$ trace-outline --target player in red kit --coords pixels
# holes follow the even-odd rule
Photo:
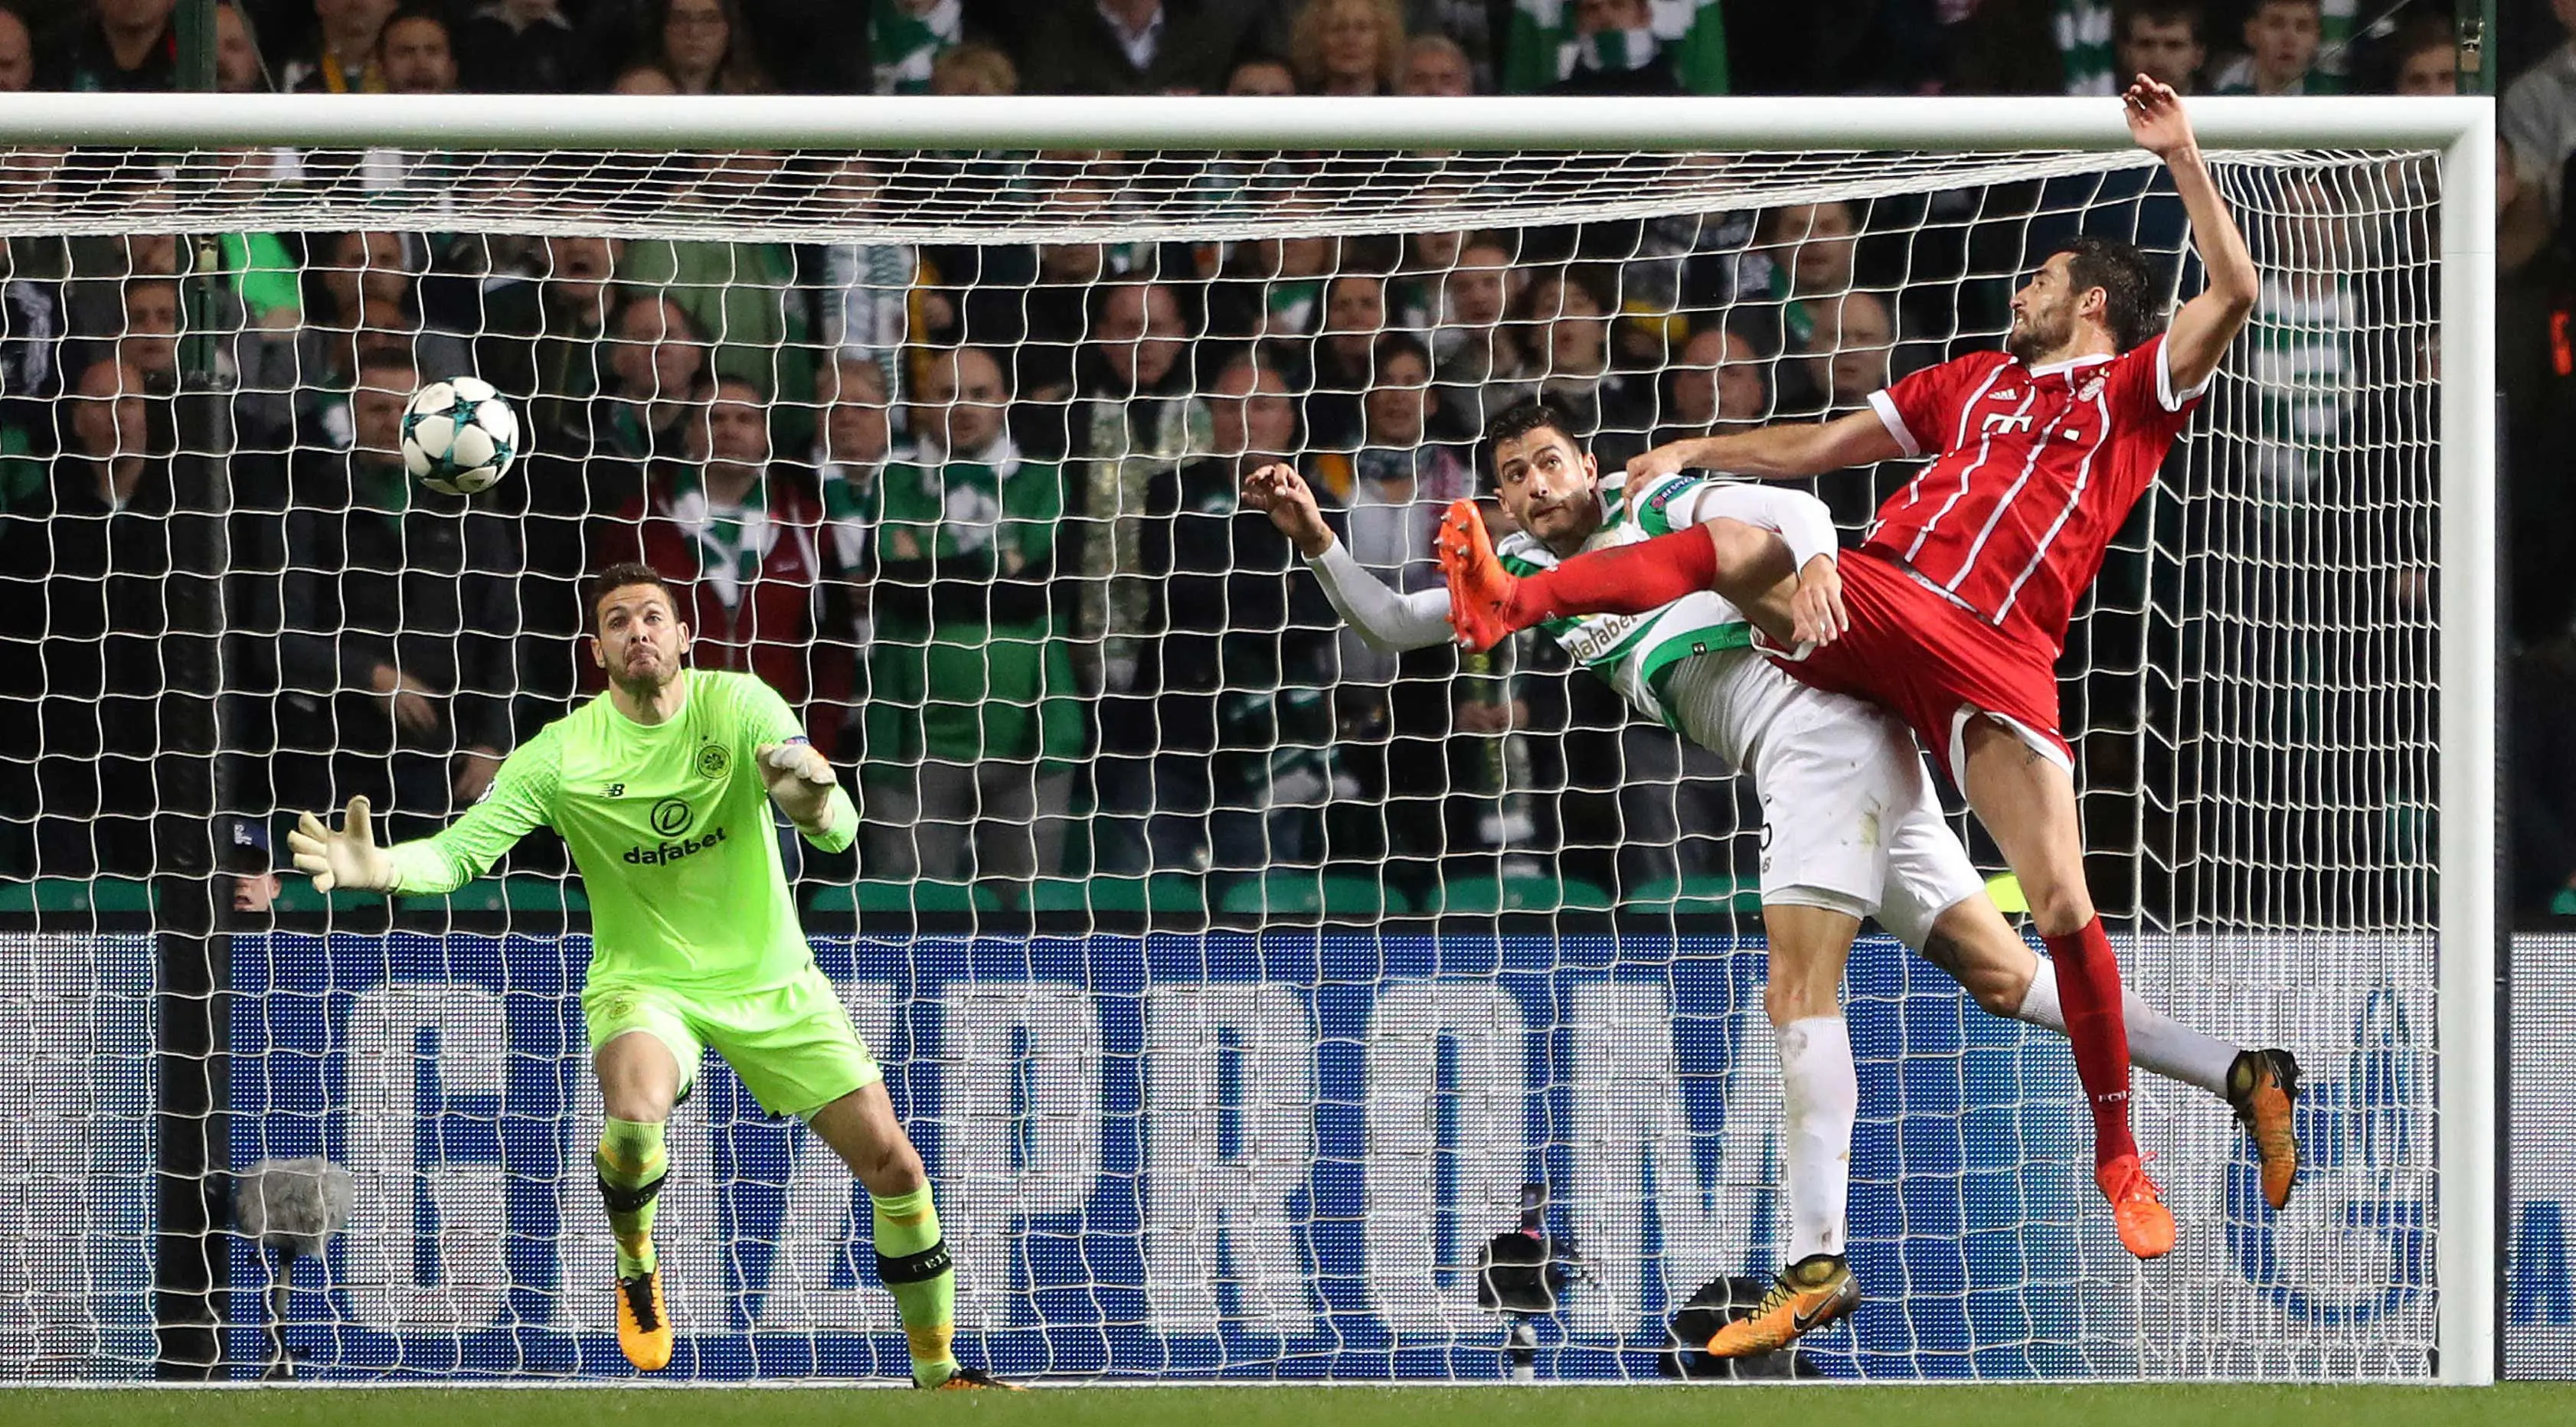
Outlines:
[[[1906,719],[1961,788],[2018,876],[2058,971],[2077,1068],[2095,1119],[2097,1174],[2127,1249],[2143,1258],[2171,1251],[2175,1227],[2129,1133],[2129,1054],[2116,961],[2085,884],[2071,752],[2061,733],[2054,668],[2076,600],[2097,574],[2107,545],[2181,433],[2256,298],[2256,272],[2172,90],[2141,75],[2123,99],[2134,139],[2167,163],[2209,278],[2160,335],[2146,260],[2129,245],[2077,238],[2050,255],[2015,296],[2007,351],[1968,355],[1907,377],[1844,418],[1673,443],[1631,461],[1631,482],[1687,468],[1787,479],[1907,456],[1932,458],[1882,509],[1863,547],[1781,579],[1770,533],[1721,523],[1567,560],[1544,574],[1515,580],[1493,561],[1476,522],[1445,521],[1440,539],[1460,638],[1478,647],[1548,617],[1651,610],[1692,589],[1715,588],[1755,616],[1787,668],[1812,686],[1874,699]],[[2284,1204],[2298,1168],[2291,1114],[2298,1069],[2285,1053],[2247,1056],[2231,1076],[2230,1097],[2257,1141],[2267,1199]]]

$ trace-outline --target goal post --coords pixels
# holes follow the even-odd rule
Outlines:
[[[1988,221],[1993,195],[2015,184],[2116,175],[2144,168],[2115,105],[2100,99],[1034,99],[701,97],[0,95],[0,228],[19,233],[117,239],[124,234],[349,231],[811,244],[1217,244],[1756,211],[1826,200],[1927,202],[1937,192],[1966,193],[1958,217],[1916,220],[1966,231]],[[1345,1069],[1320,1047],[1396,1027],[1412,1040],[1385,1054],[1383,1070],[1428,1105],[1497,1053],[1479,1034],[1546,1045],[1569,1056],[1635,1054],[1628,1041],[1650,1030],[1659,1047],[1622,1071],[1640,1095],[1671,1092],[1676,1105],[1618,1106],[1609,1092],[1574,1091],[1552,1069],[1529,1069],[1528,1097],[1471,1107],[1547,1129],[1516,1126],[1490,1147],[1543,1178],[1582,1173],[1576,1143],[1613,1143],[1649,1165],[1618,1207],[1576,1206],[1567,1222],[1641,1255],[1689,1222],[1737,1250],[1769,1242],[1741,1221],[1771,1213],[1757,1183],[1770,1159],[1709,1150],[1721,1162],[1686,1217],[1628,1202],[1672,1196],[1656,1174],[1691,1172],[1657,1137],[1693,1133],[1692,1113],[1678,1106],[1700,1090],[1676,1029],[1667,1041],[1662,1020],[1740,1017],[1742,987],[1700,988],[1684,962],[1717,942],[1649,955],[1643,979],[1622,979],[1621,945],[1558,923],[1513,943],[1528,928],[1486,905],[1471,915],[1500,951],[1462,953],[1426,918],[1421,946],[1379,927],[1337,944],[1329,929],[1283,957],[1284,982],[1266,981],[1260,942],[1227,947],[1224,974],[1203,968],[1144,1009],[1091,1012],[1076,1006],[1089,965],[1038,943],[1023,946],[1018,999],[975,989],[997,956],[982,922],[946,942],[925,931],[917,969],[887,951],[863,901],[851,902],[857,937],[834,942],[828,954],[871,1038],[939,1063],[922,1075],[954,1096],[942,1122],[963,1140],[963,1104],[1013,1109],[1030,1122],[1009,1149],[977,1158],[954,1189],[962,1222],[1000,1237],[1054,1214],[1047,1231],[967,1252],[985,1277],[964,1286],[966,1329],[1064,1373],[1138,1373],[1140,1362],[1180,1373],[1455,1375],[1464,1354],[1492,1346],[1459,1325],[1468,1309],[1399,1301],[1395,1293],[1344,1281],[1355,1264],[1417,1267],[1423,1282],[1455,1288],[1459,1265],[1438,1253],[1472,1252],[1466,1187],[1441,1176],[1518,1178],[1488,1165],[1467,1165],[1463,1101],[1419,1125],[1385,1127],[1351,1107]],[[2389,848],[2352,855],[2399,889],[2343,928],[2331,918],[2270,911],[2260,895],[2198,911],[2149,910],[2133,899],[2129,924],[2156,947],[2162,979],[2145,984],[2190,999],[2193,958],[2214,955],[2179,942],[2239,938],[2236,955],[2291,955],[2299,940],[2380,940],[2399,949],[2334,947],[2340,972],[2378,1005],[2374,966],[2405,962],[2392,978],[2388,1014],[2416,1014],[2407,996],[2430,996],[2434,1053],[2421,1058],[2434,1083],[2419,1105],[2366,1101],[2358,1070],[2325,1114],[2430,1120],[2431,1149],[2391,1152],[2389,1175],[2430,1178],[2429,1225],[2392,1226],[2403,1210],[2377,1208],[2396,1244],[2408,1233],[2431,1236],[2429,1370],[2407,1365],[2415,1339],[2396,1332],[2355,1348],[2331,1310],[2311,1319],[2328,1325],[2278,1359],[2200,1346],[2115,1352],[2116,1374],[2430,1376],[2446,1383],[2483,1384],[2497,1376],[2501,1077],[2498,1057],[2497,627],[2494,114],[2490,100],[2189,100],[2201,145],[2228,174],[2232,199],[2254,196],[2287,233],[2300,221],[2278,186],[2311,171],[2364,194],[2365,217],[2394,226],[2439,209],[2425,249],[2391,263],[2439,264],[2438,303],[2375,316],[2374,341],[2430,341],[2437,375],[2400,384],[2433,388],[2432,420],[2392,415],[2387,445],[2439,444],[2425,488],[2369,494],[2439,526],[2429,550],[2373,551],[2372,577],[2420,574],[2431,564],[2434,597],[2411,605],[2382,591],[2359,592],[2363,628],[2329,648],[2374,659],[2350,679],[2384,687],[2430,684],[2429,729],[2412,729],[2376,704],[2354,716],[2384,721],[2335,730],[2335,713],[2281,714],[2295,738],[2396,744],[2392,764],[2414,750],[2438,766],[2432,787],[2415,791],[2433,805],[2422,857]],[[327,1120],[361,1092],[331,1077],[361,1075],[358,1067],[311,1073],[304,1064],[342,1032],[307,1023],[308,1004],[353,1002],[375,1034],[413,1037],[421,1045],[481,1034],[527,1012],[528,996],[568,996],[577,982],[578,950],[551,951],[562,963],[523,977],[506,963],[515,943],[465,937],[452,946],[399,933],[363,939],[382,979],[358,989],[316,980],[298,955],[338,956],[290,931],[262,930],[235,956],[236,1027],[274,1052],[289,1074],[273,1080],[234,1070],[236,1110],[288,1121]],[[2344,550],[2339,536],[2285,523],[2277,532],[2248,491],[2225,487],[2226,460],[2195,454],[2193,490],[2156,495],[2133,608],[2141,705],[2162,697],[2160,683],[2207,686],[2197,696],[2217,701],[2289,674],[2293,654],[2253,654],[2228,643],[2296,639],[2337,620],[2330,581],[2297,591],[2319,605],[2252,634],[2201,629],[2194,580],[2234,579],[2283,550],[2286,569],[2306,570]],[[363,1266],[352,1268],[348,1293],[372,1296],[375,1325],[396,1325],[349,1352],[351,1373],[498,1372],[509,1362],[531,1372],[589,1371],[598,1366],[598,1324],[566,1311],[564,1339],[510,1337],[469,1317],[550,1290],[519,1279],[518,1248],[451,1235],[449,1244],[365,1250]],[[2186,747],[2223,721],[2177,697],[2171,722],[2107,723],[2124,808],[2205,803],[2210,830],[2198,841],[2171,829],[2148,849],[2145,810],[2133,812],[2138,846],[2117,849],[2143,886],[2154,876],[2180,883],[2193,865],[2231,865],[2262,852],[2272,817],[2289,837],[2271,855],[2332,856],[2343,850],[2320,819],[2313,828],[2296,815],[2337,795],[2327,788],[2278,790],[2265,779],[2329,777],[2324,764],[2210,773],[2233,784],[2187,787],[2188,775],[2150,771],[2158,759],[2190,764]],[[708,1374],[851,1372],[889,1324],[851,1306],[856,1260],[837,1264],[791,1312],[747,1290],[729,1307],[711,1296],[679,1305],[687,1324],[730,1322],[726,1365]],[[291,193],[226,183],[245,150],[426,151],[476,161],[504,157],[513,186],[484,201],[431,183],[385,189],[312,184]],[[674,200],[666,180],[682,158],[748,151],[882,155],[892,185],[837,189],[827,176],[788,191],[735,192],[717,180]],[[1005,1290],[1046,1273],[1048,1236],[1072,1236],[1078,1258],[1090,1236],[1121,1240],[1146,1281],[1095,1290],[1076,1331],[1014,1316]],[[1642,1371],[1631,1332],[1637,1303],[1670,1304],[1672,1267],[1608,1266],[1610,1289],[1634,1298],[1548,1344],[1566,1375],[1628,1376]],[[362,1173],[357,1212],[435,1222],[439,1214],[507,1214],[513,1223],[532,1200],[524,1184],[444,1169],[434,1192],[370,1183]],[[2090,1327],[2065,1342],[2019,1304],[1997,1317],[1981,1286],[1928,1274],[1922,1281],[1963,1298],[1976,1333],[2004,1332],[2021,1356],[1998,1373],[2086,1373],[2098,1347]],[[1418,1169],[1427,1206],[1439,1181],[1440,1209],[1422,1209],[1422,1242],[1381,1245],[1366,1216],[1379,1201],[1352,1159],[1362,1148]],[[1920,966],[1868,993],[1902,1005],[1900,1039],[1862,1047],[1865,1104],[1878,1074],[1894,1077],[1916,1034],[1965,1064],[1981,1051],[1911,1017],[1935,992]],[[1121,657],[1120,587],[1137,569],[1104,532],[1096,565],[1058,568],[1082,588],[1091,659],[1111,667]],[[1232,206],[1189,198],[1192,180],[1235,155],[1310,155],[1276,191],[1280,202]],[[1977,1343],[1922,1346],[1923,1360],[1864,1342],[1835,1370],[1859,1377],[1987,1371]],[[778,1197],[776,1253],[817,1249],[836,1221],[828,1201],[793,1169]],[[1202,1109],[1211,1124],[1173,1134],[1188,1150],[1159,1147],[1142,1131],[1048,1139],[1071,1116],[1100,1113],[1101,1095],[1129,1094],[1127,1120],[1180,1124]],[[385,1148],[409,1128],[312,1131],[301,1123],[270,1143],[270,1152],[358,1153],[361,1144],[400,1160],[411,1143]],[[505,1120],[512,1111],[488,1102],[510,1073],[498,1056],[472,1058],[455,1089],[460,1115]],[[2162,1285],[2152,1277],[2105,1292],[2123,1326],[2099,1331],[2144,1342]],[[1106,962],[1150,992],[1161,965],[1152,937],[1124,937],[1130,923],[1104,938]],[[2229,423],[2228,439],[2257,445],[2266,397],[2259,376],[2246,375],[2213,420]],[[580,1175],[566,1171],[560,1225],[563,1289],[599,1236],[575,1221]],[[406,1252],[439,1257],[447,1287],[406,1303],[384,1286]],[[757,1158],[711,1130],[674,1160],[704,1180]],[[2339,1028],[2357,1065],[2372,1054],[2362,1022],[2379,1012],[2338,1004],[2316,1013]],[[1191,1181],[1192,1222],[1164,1222],[1142,1184]],[[501,979],[453,1004],[422,999],[441,969]],[[367,1109],[402,1105],[413,1094],[409,1073],[366,1071]],[[2332,688],[2338,673],[2300,669],[2282,697],[2339,710]],[[1354,1022],[1332,1009],[1337,980],[1359,972],[1376,997]],[[1049,1100],[1046,1075],[1090,1076],[1090,1108]],[[2273,727],[2226,723],[2224,739],[2258,760]],[[2432,669],[2382,666],[2423,635],[2440,649]],[[1121,1182],[1112,1193],[1051,1171],[1049,1153]],[[1497,787],[1526,778],[1519,745],[1496,740]],[[702,1182],[685,1193],[711,1238],[719,1215],[716,1189]],[[1454,963],[1496,988],[1488,998],[1431,993],[1451,986]],[[2077,1232],[2034,1211],[2031,1243],[2073,1245]],[[1061,201],[1057,186],[1079,176],[1112,196],[1096,206]],[[1019,1076],[978,1074],[967,1064],[977,1049],[1016,1058]],[[710,1280],[747,1271],[710,1248],[687,1261]],[[1237,1222],[1294,1203],[1303,1218],[1252,1234]],[[0,1341],[15,1329],[7,1300],[14,1288],[6,1249],[0,1249]],[[2429,159],[2432,191],[2409,196],[2399,165]],[[1723,1095],[1730,1115],[1740,1081],[1769,1072],[1729,1060]],[[1283,714],[1267,726],[1275,764],[1296,750]],[[2008,276],[1968,264],[1961,273],[1923,279],[1928,288]],[[1180,1046],[1206,1049],[1205,1075],[1158,1068],[1180,1060]],[[1253,1164],[1247,1135],[1288,1147],[1283,1162]],[[546,1113],[569,1123],[582,1110],[581,1091],[565,1089]],[[961,1005],[999,1018],[1000,1033],[962,1030]],[[1189,1152],[1242,1174],[1198,1183]],[[2257,244],[2330,267],[2332,255],[2296,249],[2300,238]],[[1313,1302],[1282,1306],[1282,1283],[1309,1277]],[[1995,335],[1946,329],[1912,338],[1930,346]],[[2382,787],[2389,805],[2335,809],[2353,823],[2407,800]],[[2046,1081],[2014,1040],[2011,1074]],[[1100,484],[1094,492],[1123,513],[1130,488]],[[1126,154],[1126,168],[1098,177],[1100,150]],[[2367,1268],[2319,1251],[2334,1269],[2367,1280]],[[1909,1225],[1915,1202],[1894,1197],[1891,1224]],[[1174,1284],[1225,1268],[1226,1287]],[[2083,198],[2074,217],[2117,206],[2113,198]],[[2186,1233],[2235,1234],[2224,1225],[2185,1221]],[[1649,375],[1660,383],[1678,354],[1656,356]],[[2252,831],[2220,831],[2217,824],[2243,812]],[[960,895],[954,910],[979,918],[983,904]],[[2069,1098],[2040,1107],[2050,1114],[2080,1114]],[[2194,548],[2204,530],[2220,531],[2219,549]],[[2333,442],[2331,434],[2295,438],[2303,450]],[[258,1108],[243,1108],[245,1081],[256,1080]],[[12,160],[70,148],[71,160]],[[1896,1172],[1894,1152],[1861,1173]],[[738,275],[709,280],[724,288],[726,314]],[[965,991],[915,994],[914,987],[957,985]],[[1975,1227],[1964,1214],[1951,1230],[1963,1240]],[[1100,1089],[1123,1076],[1137,1083],[1127,1092]],[[1583,1016],[1607,1017],[1608,1030],[1587,1030]],[[516,932],[518,909],[504,908],[504,931]],[[2392,289],[2421,278],[2420,270],[2388,279]],[[1020,155],[1006,174],[988,156]],[[1309,921],[1334,925],[1329,901]],[[2286,1302],[2297,1285],[2263,1285]],[[2124,828],[2092,828],[2097,846]],[[515,1131],[495,1130],[505,1158]],[[1065,512],[1063,526],[1082,529],[1080,512]],[[2158,656],[2193,666],[2149,668]],[[1116,281],[1104,268],[1080,283]],[[1380,1055],[1368,1052],[1367,1074],[1380,1072]]]

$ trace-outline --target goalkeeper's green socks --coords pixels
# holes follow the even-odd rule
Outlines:
[[[872,1196],[874,1241],[880,1278],[895,1298],[906,1333],[916,1385],[936,1388],[958,1369],[951,1348],[954,1308],[954,1274],[929,1186],[899,1196]]]
[[[664,1125],[660,1122],[634,1122],[606,1117],[595,1161],[608,1221],[617,1243],[617,1273],[621,1280],[652,1272],[657,1263],[652,1231],[659,1193],[666,1170]]]

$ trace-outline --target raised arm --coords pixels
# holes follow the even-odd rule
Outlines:
[[[1627,462],[1627,474],[1633,483],[1695,469],[1761,479],[1797,479],[1907,455],[1874,411],[1862,410],[1820,423],[1797,422],[1772,425],[1751,431],[1675,441],[1643,453]]]
[[[1291,466],[1271,463],[1246,476],[1240,498],[1246,508],[1264,512],[1297,549],[1333,607],[1369,647],[1393,653],[1450,642],[1449,595],[1444,587],[1403,594],[1387,586],[1364,568],[1335,537],[1322,515],[1310,487]]]
[[[2203,159],[2180,99],[2171,88],[2140,74],[2124,96],[2126,119],[2138,144],[2166,161],[2181,199],[2208,279],[2204,290],[2184,304],[2172,320],[2166,337],[2165,362],[2175,396],[2196,390],[2206,382],[2249,317],[2257,297],[2257,273],[2244,240]]]
[[[341,887],[400,895],[442,895],[485,873],[529,831],[546,821],[557,777],[552,742],[540,737],[503,760],[485,797],[451,825],[432,836],[384,848],[375,844],[368,801],[362,796],[351,799],[340,830],[333,831],[309,811],[287,837],[296,868],[310,875],[317,889],[326,892]]]

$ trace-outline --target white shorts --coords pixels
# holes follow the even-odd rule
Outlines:
[[[1799,696],[1780,707],[1760,736],[1750,769],[1763,810],[1761,889],[1764,903],[1813,906],[1877,919],[1888,932],[1919,952],[1941,912],[1982,890],[1982,881],[1945,817],[1910,733],[1872,704],[1799,686]]]

